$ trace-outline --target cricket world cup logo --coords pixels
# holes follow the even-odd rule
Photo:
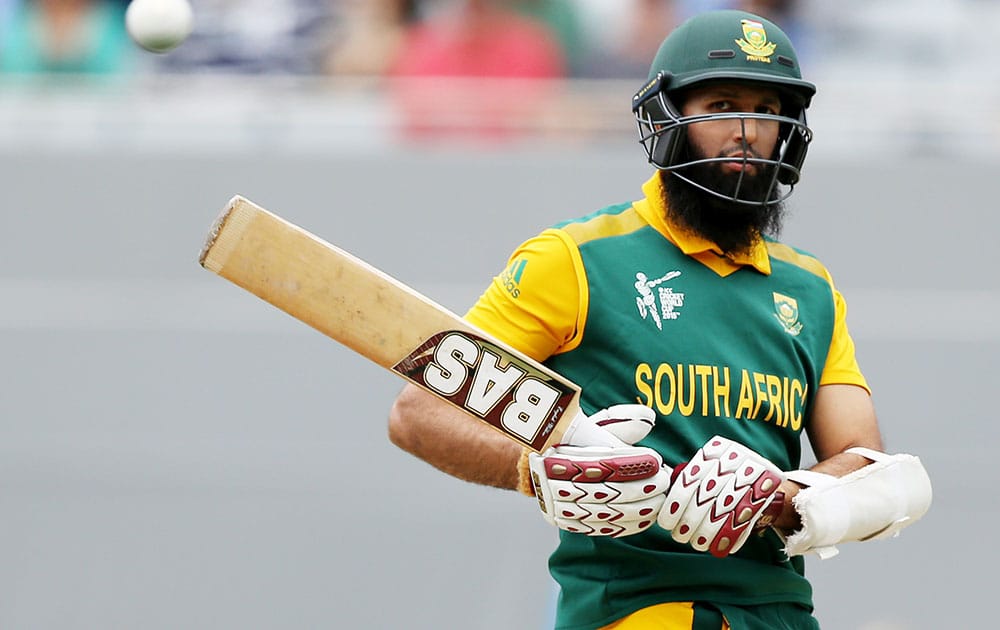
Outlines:
[[[636,299],[636,305],[643,320],[650,319],[659,330],[663,330],[663,322],[679,319],[680,313],[679,309],[684,305],[685,293],[675,292],[672,288],[663,284],[683,275],[677,270],[669,272],[658,278],[651,279],[643,272],[636,272],[634,286],[639,295]]]

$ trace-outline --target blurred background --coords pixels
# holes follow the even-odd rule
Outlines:
[[[1000,155],[1000,3],[995,0],[771,1],[615,0],[194,0],[195,30],[185,44],[162,56],[141,51],[124,34],[124,0],[0,0],[0,618],[3,630],[65,629],[284,628],[540,629],[550,627],[555,590],[545,565],[556,536],[525,497],[457,482],[389,445],[384,420],[400,381],[198,266],[197,257],[211,223],[232,194],[242,194],[384,269],[462,313],[521,240],[555,222],[636,197],[650,170],[636,141],[630,103],[663,36],[686,16],[709,7],[742,7],[775,19],[797,42],[805,75],[820,87],[808,116],[816,135],[783,237],[825,261],[850,304],[849,320],[891,451],[920,454],[935,483],[935,503],[925,519],[896,540],[844,546],[839,557],[806,565],[816,590],[817,615],[825,629],[900,630],[988,627],[995,616],[987,590],[1000,555],[988,534],[998,517],[993,394],[1000,350],[995,164]]]

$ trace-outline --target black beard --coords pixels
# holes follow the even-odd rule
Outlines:
[[[748,253],[761,236],[765,235],[776,238],[781,232],[785,211],[784,203],[775,200],[764,204],[740,203],[714,196],[668,172],[660,171],[668,217],[685,229],[713,242],[726,254]],[[724,194],[731,194],[735,190],[740,173],[724,173],[720,163],[703,163],[684,168],[682,175],[706,187]],[[740,192],[740,199],[763,199],[767,195],[773,176],[773,167],[760,168],[758,175],[743,174]]]

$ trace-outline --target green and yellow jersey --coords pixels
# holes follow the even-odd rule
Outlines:
[[[549,365],[583,387],[582,406],[586,414],[622,402],[641,402],[657,411],[656,428],[639,444],[656,449],[668,465],[687,461],[708,438],[719,434],[749,446],[785,471],[800,467],[801,431],[808,426],[811,402],[818,387],[829,383],[868,386],[859,369],[846,323],[846,305],[824,266],[812,256],[778,242],[763,240],[745,255],[726,256],[714,245],[667,222],[659,176],[655,175],[643,186],[644,200],[608,207],[588,216],[556,226],[525,242],[466,316],[470,322]],[[674,542],[669,533],[655,526],[638,535],[614,539],[560,532],[560,543],[550,560],[550,569],[561,588],[557,627],[565,629],[596,628],[643,608],[665,602],[702,601],[739,606],[788,603],[811,609],[811,588],[804,577],[802,559],[787,560],[777,535],[770,531],[749,540],[737,554],[721,560]]]

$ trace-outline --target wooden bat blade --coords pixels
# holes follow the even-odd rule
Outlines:
[[[445,400],[525,446],[540,452],[558,442],[578,409],[579,387],[546,367],[474,327],[449,310],[378,269],[238,195],[231,200],[214,224],[198,260],[201,265],[375,362]]]

